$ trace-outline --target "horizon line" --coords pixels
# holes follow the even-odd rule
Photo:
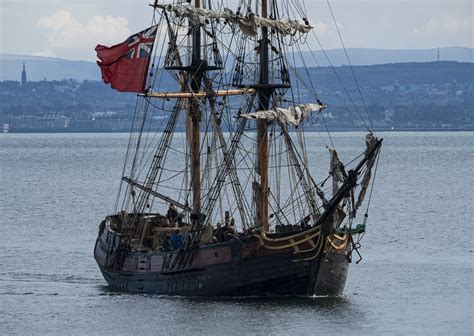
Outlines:
[[[346,50],[363,50],[386,51],[430,51],[446,49],[466,49],[470,50],[474,53],[474,47],[456,46],[451,46],[449,47],[443,47],[421,48],[396,48],[392,49],[386,48],[362,47],[350,47],[344,49]],[[0,56],[5,56],[26,57],[47,59],[68,61],[77,62],[86,62],[95,63],[95,61],[88,59],[72,59],[60,57],[35,55],[21,54],[4,53],[0,52]],[[343,48],[335,48],[331,49],[325,49],[324,52],[339,51],[343,51]],[[323,50],[319,49],[312,50],[308,49],[309,50],[302,50],[302,52],[306,52],[310,51],[317,52],[323,52]]]

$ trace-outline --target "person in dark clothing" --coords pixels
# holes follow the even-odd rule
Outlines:
[[[302,230],[308,229],[310,227],[309,223],[311,219],[311,216],[309,215],[307,216],[301,221],[300,226]]]
[[[224,242],[225,240],[224,232],[223,228],[222,228],[220,223],[217,223],[217,228],[215,229],[213,234],[214,236],[218,242]]]
[[[173,223],[178,220],[179,216],[179,214],[174,204],[170,204],[169,209],[168,209],[166,217],[169,219],[170,223]]]
[[[161,247],[160,250],[163,251],[171,251],[172,247],[171,249],[170,237],[168,235],[163,242]]]

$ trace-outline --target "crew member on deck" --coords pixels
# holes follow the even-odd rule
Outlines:
[[[179,216],[178,212],[174,204],[170,204],[169,209],[168,209],[166,217],[168,218],[171,224],[178,220]]]
[[[309,223],[311,219],[311,216],[309,215],[307,216],[300,222],[300,226],[302,230],[308,229],[310,227]]]

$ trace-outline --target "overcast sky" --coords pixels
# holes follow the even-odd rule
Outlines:
[[[142,30],[150,24],[152,12],[146,0],[69,0],[65,1],[53,0],[0,0],[0,12],[1,38],[0,53],[47,56],[79,60],[95,60],[94,46],[99,43],[108,45],[121,42],[132,33]],[[392,0],[345,0],[329,0],[344,40],[346,47],[378,48],[389,49],[416,49],[460,46],[473,48],[473,2],[469,0],[412,0],[408,1]],[[341,45],[325,0],[304,0],[311,25],[316,26],[316,33],[326,49],[340,48]],[[234,0],[223,0],[229,3],[228,7],[232,9]],[[296,0],[285,0],[286,4]]]

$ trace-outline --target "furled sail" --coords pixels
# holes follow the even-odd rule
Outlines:
[[[367,162],[367,167],[362,181],[360,184],[361,187],[355,207],[356,210],[361,206],[364,200],[372,175],[372,168],[378,155],[371,155]],[[374,148],[378,145],[378,140],[375,135],[370,131],[366,136],[366,155],[372,152]]]
[[[325,106],[319,104],[309,103],[307,104],[300,104],[287,108],[281,108],[277,107],[270,110],[263,110],[239,115],[241,117],[251,119],[266,119],[269,121],[273,121],[277,120],[280,124],[285,125],[290,125],[296,128],[310,113],[319,111],[325,108]]]
[[[261,17],[251,13],[244,17],[236,14],[231,10],[226,8],[222,11],[216,11],[179,4],[175,5],[162,5],[158,4],[154,6],[171,12],[180,17],[188,17],[194,25],[201,25],[206,23],[206,20],[213,19],[223,19],[238,25],[244,34],[248,36],[257,36],[258,28],[263,26],[277,31],[283,35],[293,35],[298,32],[303,33],[307,33],[314,27],[312,27],[306,23],[302,23],[296,20],[275,20]]]

